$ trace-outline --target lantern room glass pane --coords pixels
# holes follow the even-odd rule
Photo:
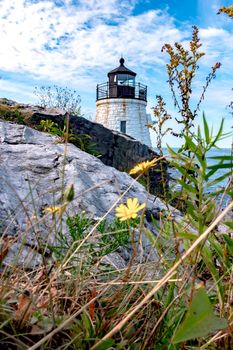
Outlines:
[[[118,85],[135,86],[135,77],[127,74],[118,74],[118,78],[117,81]]]
[[[128,85],[131,86],[135,86],[135,77],[129,75],[128,78]]]

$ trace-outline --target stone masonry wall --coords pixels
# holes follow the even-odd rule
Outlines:
[[[142,143],[146,144],[147,146],[151,147],[151,143],[149,129],[144,125],[148,123],[146,109],[146,102],[141,100],[121,98],[117,98],[113,99],[105,99],[97,101],[96,106],[96,122],[99,123],[112,130],[120,131],[120,121],[126,121],[126,134],[131,136]]]

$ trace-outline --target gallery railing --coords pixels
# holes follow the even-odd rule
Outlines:
[[[98,84],[96,90],[96,99],[98,100],[110,98],[130,98],[137,99],[145,101],[147,101],[147,86],[141,83],[127,84],[126,83],[122,84],[112,83],[107,82],[102,84]]]

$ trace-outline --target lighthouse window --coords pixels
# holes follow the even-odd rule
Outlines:
[[[126,80],[127,80],[127,75],[119,74],[118,77],[118,85],[124,85]]]
[[[135,86],[135,78],[132,76],[128,76],[127,85],[131,86]]]
[[[135,77],[127,74],[118,74],[118,85],[121,85],[134,86],[135,82]]]
[[[120,130],[122,133],[126,133],[126,121],[121,121],[120,124]]]

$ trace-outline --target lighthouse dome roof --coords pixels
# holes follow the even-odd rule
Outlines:
[[[125,62],[124,58],[122,57],[119,62],[120,62],[120,66],[112,70],[108,73],[108,77],[113,74],[127,74],[132,76],[136,76],[136,73],[132,71],[131,70],[124,66],[124,62]]]

